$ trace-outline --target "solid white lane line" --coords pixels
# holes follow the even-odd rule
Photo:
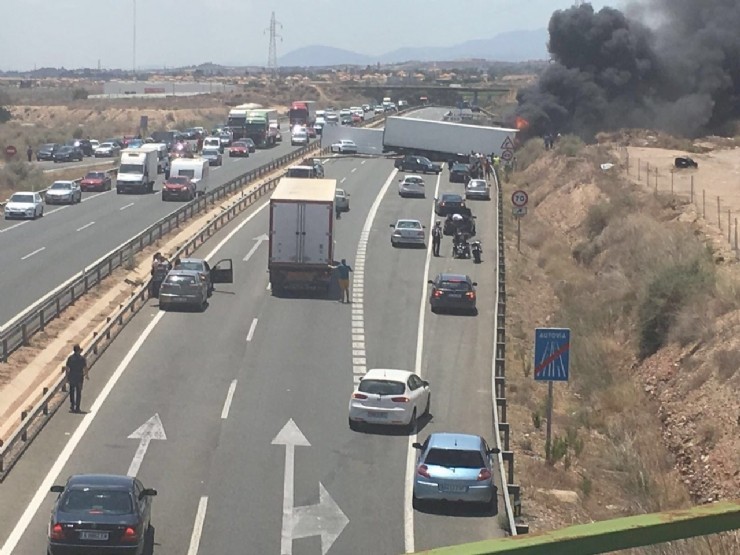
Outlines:
[[[47,499],[49,490],[55,482],[84,436],[105,401],[135,356],[154,328],[164,315],[164,312],[158,312],[144,330],[123,359],[98,395],[90,409],[71,436],[42,482],[13,529],[11,533],[0,551],[0,555],[12,555],[17,545],[41,506]]]
[[[251,342],[253,338],[258,321],[258,319],[254,318],[250,326],[246,339],[247,342]]]
[[[120,211],[122,211],[134,205],[136,203],[132,202],[119,208]]]
[[[200,499],[197,511],[189,547],[187,555],[197,555],[204,525],[208,501],[208,496],[202,496]]]
[[[77,228],[77,232],[81,231],[95,224],[95,222],[93,221],[79,228]]]
[[[415,430],[408,438],[406,469],[406,479],[404,491],[404,528],[405,552],[410,553],[415,551],[414,522],[414,511],[412,506],[413,486],[416,452],[412,445],[418,438]],[[415,373],[421,377],[424,338],[424,332],[428,287],[428,278],[432,254],[432,241],[428,242],[422,284],[417,333],[417,341],[415,359]],[[438,198],[441,174],[437,175],[434,198]],[[435,217],[434,211],[432,208],[429,230],[433,228]]]
[[[42,247],[38,249],[37,249],[26,255],[21,258],[21,260],[25,260],[45,250],[46,248],[47,247]]]
[[[57,208],[53,209],[49,211],[45,211],[44,214],[45,215],[50,215],[59,211],[66,209],[70,207],[70,205],[64,205],[66,206],[61,206]]]
[[[222,411],[221,415],[221,419],[227,419],[237,384],[237,380],[235,378],[231,383],[229,388],[227,394]]]

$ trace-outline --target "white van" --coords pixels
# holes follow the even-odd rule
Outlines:
[[[176,158],[171,162],[170,177],[188,177],[195,186],[196,195],[201,196],[207,193],[208,189],[210,166],[209,161],[203,158],[198,157],[196,158]]]
[[[170,163],[169,152],[166,143],[148,143],[141,146],[140,149],[146,151],[153,151],[157,152],[158,160],[158,173],[167,174]]]
[[[211,136],[205,138],[203,144],[203,148],[217,148],[220,153],[224,154],[224,145],[219,137]]]

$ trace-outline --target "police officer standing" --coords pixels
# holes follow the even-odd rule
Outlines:
[[[88,369],[86,359],[81,353],[81,347],[77,343],[73,348],[73,354],[69,356],[64,369],[69,387],[70,409],[71,412],[80,413],[80,408],[81,394],[84,379],[88,378]]]
[[[433,253],[435,257],[440,257],[440,247],[441,243],[442,233],[441,223],[437,220],[434,227],[432,231],[432,235]]]

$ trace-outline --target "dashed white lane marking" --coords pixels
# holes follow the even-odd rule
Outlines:
[[[134,205],[136,203],[132,202],[119,208],[120,211],[122,211]]]
[[[26,255],[21,258],[21,260],[25,260],[45,250],[46,248],[47,247],[42,247],[38,249],[37,249]]]
[[[72,205],[66,205],[47,211],[45,211],[44,215],[50,215],[65,209],[67,209]]]
[[[250,326],[246,339],[247,342],[251,342],[253,338],[258,321],[258,319],[254,318]]]
[[[351,173],[353,173],[357,171],[357,168],[353,168],[351,171]]]
[[[366,160],[362,160],[364,161],[361,161],[361,165],[364,165],[366,162]]]
[[[77,232],[81,231],[95,224],[95,222],[93,221],[79,228],[77,228]]]
[[[87,201],[109,193],[113,191],[105,191],[103,192],[99,192],[81,199],[81,202],[85,202]]]
[[[231,382],[229,387],[222,411],[221,415],[221,419],[227,419],[237,384],[237,380],[236,379]]]
[[[197,555],[204,525],[208,501],[208,497],[203,495],[200,499],[197,511],[188,551],[186,555]]]
[[[340,181],[340,184],[345,182],[346,178],[347,177],[343,177]]]
[[[394,169],[383,186],[370,209],[363,227],[358,244],[353,272],[352,307],[351,323],[352,327],[352,347],[353,381],[356,386],[367,370],[367,363],[364,324],[364,274],[367,249],[370,232],[381,202],[398,170]],[[353,174],[357,168],[353,168]]]
[[[25,220],[21,222],[19,222],[1,230],[0,229],[0,233],[3,233],[9,231],[18,227],[29,223],[29,220]]]
[[[266,288],[267,291],[271,291],[271,283],[272,282],[268,281]]]

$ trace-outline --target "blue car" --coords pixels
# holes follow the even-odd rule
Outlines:
[[[477,435],[454,433],[433,433],[422,443],[414,443],[413,447],[419,451],[414,474],[413,493],[413,507],[419,509],[423,502],[442,501],[479,503],[494,509],[497,505],[497,487],[494,480],[493,459],[492,455],[500,453],[497,448],[490,448],[482,437]]]

